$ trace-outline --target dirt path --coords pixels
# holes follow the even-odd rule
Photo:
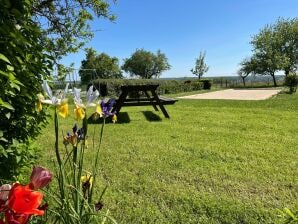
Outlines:
[[[264,100],[269,98],[277,94],[282,90],[280,89],[227,89],[225,90],[224,90],[199,94],[192,95],[180,97],[177,98],[186,99],[216,99],[237,100]]]

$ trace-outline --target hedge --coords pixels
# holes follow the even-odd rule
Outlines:
[[[92,83],[100,92],[100,96],[118,97],[121,92],[121,85],[127,85],[150,84],[159,84],[158,90],[158,94],[162,95],[166,94],[170,94],[183,92],[187,92],[199,90],[204,89],[210,89],[211,85],[210,80],[172,80],[152,79],[97,79],[88,85],[89,87]]]

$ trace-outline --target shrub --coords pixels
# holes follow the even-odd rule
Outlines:
[[[298,83],[298,78],[297,74],[290,74],[286,76],[285,79],[285,84],[289,89],[289,91],[292,95],[292,93],[296,92]]]
[[[4,1],[0,8],[0,34],[1,38],[0,51],[0,118],[0,171],[9,179],[18,174],[21,168],[24,163],[20,162],[13,163],[11,169],[7,172],[9,162],[16,161],[26,161],[31,159],[24,153],[17,154],[19,150],[23,151],[24,146],[20,147],[19,143],[26,144],[30,139],[35,137],[40,132],[41,124],[45,122],[45,113],[37,114],[35,110],[36,95],[40,92],[40,81],[49,74],[48,68],[51,67],[51,60],[48,55],[44,53],[42,34],[39,27],[31,20],[31,16],[28,11],[30,7],[30,1],[25,1],[18,5],[10,5],[8,1]]]
[[[120,95],[121,91],[121,86],[123,85],[127,85],[150,84],[157,84],[159,85],[158,89],[158,93],[161,94],[171,94],[176,93],[193,91],[200,90],[203,88],[203,84],[201,84],[205,82],[200,82],[196,80],[195,81],[173,80],[150,79],[149,79],[100,79],[92,82],[92,83],[100,92],[101,96],[117,97]],[[210,81],[208,80],[208,81],[210,83],[210,87],[211,85]],[[90,83],[88,86],[92,85]]]
[[[203,86],[203,89],[211,89],[211,81],[206,79],[202,80],[199,81],[202,82]]]

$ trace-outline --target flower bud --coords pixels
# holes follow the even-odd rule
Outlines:
[[[34,166],[32,172],[30,179],[30,183],[31,187],[35,190],[47,186],[52,179],[52,175],[50,171],[42,167]]]
[[[0,189],[0,200],[3,201],[7,201],[9,194],[10,191],[12,187],[10,184],[5,184],[1,186]]]

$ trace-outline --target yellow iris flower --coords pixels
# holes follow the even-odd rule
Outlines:
[[[102,109],[100,105],[97,105],[96,108],[96,112],[101,118],[102,116]]]
[[[42,109],[42,100],[44,100],[44,98],[42,94],[38,94],[38,101],[36,107],[36,111],[39,113]]]
[[[67,100],[65,99],[60,103],[62,104],[58,105],[58,113],[61,117],[65,118],[69,115],[68,104]]]
[[[112,118],[112,122],[115,123],[117,122],[117,117],[115,113]]]
[[[80,120],[84,119],[85,115],[85,110],[84,108],[77,105],[76,106],[75,110],[74,108],[74,113],[75,119]]]
[[[42,87],[48,99],[44,99],[43,95],[39,94],[38,95],[38,101],[36,107],[36,109],[39,113],[42,109],[42,103],[53,105],[57,108],[58,112],[58,114],[64,118],[68,116],[69,115],[68,108],[68,103],[66,98],[65,97],[66,94],[68,90],[68,84],[67,83],[64,91],[61,91],[55,95],[53,95],[53,93],[51,89],[47,83],[47,81],[44,81],[42,85]]]
[[[83,184],[89,182],[90,186],[90,190],[91,189],[93,181],[93,176],[90,175],[90,174],[86,174],[88,175],[81,176],[81,181]]]

